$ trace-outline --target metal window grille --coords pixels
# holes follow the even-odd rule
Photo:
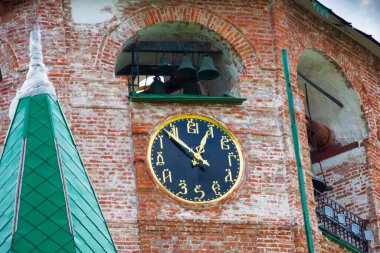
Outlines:
[[[318,224],[336,235],[358,249],[364,252],[368,252],[368,243],[365,235],[370,232],[366,232],[366,228],[368,221],[361,218],[357,215],[348,210],[336,202],[328,198],[321,193],[316,190],[315,197],[317,206],[316,208],[317,218]]]

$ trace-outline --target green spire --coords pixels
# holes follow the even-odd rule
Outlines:
[[[11,104],[9,113],[12,120],[7,136],[0,162],[0,253],[13,252],[52,252],[116,252],[113,242],[94,192],[59,104],[56,97],[53,85],[49,82],[42,55],[41,38],[39,31],[33,31],[30,36],[30,67],[25,81],[16,95]]]
[[[20,99],[10,128],[7,137],[0,163],[0,252],[117,252],[114,245],[94,192],[58,102],[55,96],[46,94],[41,94]]]

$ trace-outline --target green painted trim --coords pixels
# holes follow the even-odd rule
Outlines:
[[[25,113],[24,116],[24,124],[23,133],[22,137],[25,138],[27,137],[29,124],[30,109],[31,101],[31,97],[24,98],[26,99]],[[20,104],[20,101],[19,102]]]
[[[59,102],[56,97],[54,97],[50,95],[48,96],[52,99],[54,103],[58,105],[59,112],[60,112],[63,118],[64,122],[65,125],[70,134],[70,139],[74,145],[76,149],[77,147],[77,146],[70,128],[68,124],[65,116],[63,112]],[[82,163],[81,163],[84,168],[84,166],[83,161]],[[78,154],[80,155],[79,151]]]
[[[330,12],[328,8],[327,8],[319,2],[316,0],[311,0],[312,3],[314,7],[318,12],[326,18],[329,18],[329,14]]]
[[[193,104],[205,103],[214,104],[222,104],[241,105],[247,98],[238,98],[230,96],[203,96],[181,95],[170,95],[162,94],[164,95],[143,94],[139,94],[133,95],[133,94],[127,98],[132,102],[156,103],[170,103]]]
[[[298,128],[295,119],[294,103],[293,98],[290,82],[290,77],[288,63],[288,58],[286,49],[282,49],[282,59],[284,68],[284,72],[286,84],[287,93],[289,110],[291,125],[292,135],[296,162],[298,177],[300,191],[300,195],[302,207],[303,216],[308,248],[308,253],[312,253],[314,252],[312,235],[309,215],[308,210],[307,200],[302,166],[300,152],[298,134]]]
[[[354,253],[362,253],[362,251],[361,251],[341,238],[329,230],[320,225],[319,228],[322,232],[322,234],[328,238],[329,239],[342,246],[348,250]]]
[[[47,108],[49,116],[49,119],[52,131],[53,138],[56,139],[56,135],[55,130],[54,122],[53,118],[52,107],[50,99],[50,95],[48,95],[44,98],[46,99]]]

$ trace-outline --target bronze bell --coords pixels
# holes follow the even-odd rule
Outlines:
[[[329,191],[333,189],[333,187],[329,185],[327,185],[326,181],[320,177],[315,175],[312,176],[312,181],[314,189],[321,193],[326,192],[324,191]]]
[[[184,78],[191,78],[191,77],[196,75],[196,68],[193,66],[192,61],[190,57],[186,55],[183,55],[180,60],[180,63],[176,73],[177,76]]]
[[[219,72],[214,65],[213,60],[210,56],[206,56],[202,57],[200,65],[198,72],[198,80],[206,80],[204,81],[216,79],[220,74]]]
[[[200,88],[198,82],[186,81],[183,86],[183,94],[188,95],[197,95],[197,96],[201,95],[201,93]]]
[[[166,82],[166,85],[170,87],[178,85],[177,84],[177,82],[173,75],[171,75],[169,80],[170,81]]]
[[[153,82],[151,84],[150,93],[153,94],[167,94],[166,88],[164,83],[160,80],[159,76],[155,76]]]
[[[160,58],[160,63],[159,68],[160,72],[165,73],[169,73],[171,72],[173,68],[169,61],[169,59],[167,55],[163,54]]]

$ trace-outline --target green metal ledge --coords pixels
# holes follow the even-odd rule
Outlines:
[[[237,105],[241,105],[247,99],[243,98],[238,98],[230,96],[203,96],[181,95],[164,95],[142,94],[137,94],[135,95],[133,94],[127,98],[132,102],[147,103],[171,103],[194,104],[222,104]]]
[[[322,226],[318,226],[324,236],[325,236],[329,239],[342,246],[346,249],[354,253],[362,253],[362,251],[358,249],[341,238],[332,232]]]

